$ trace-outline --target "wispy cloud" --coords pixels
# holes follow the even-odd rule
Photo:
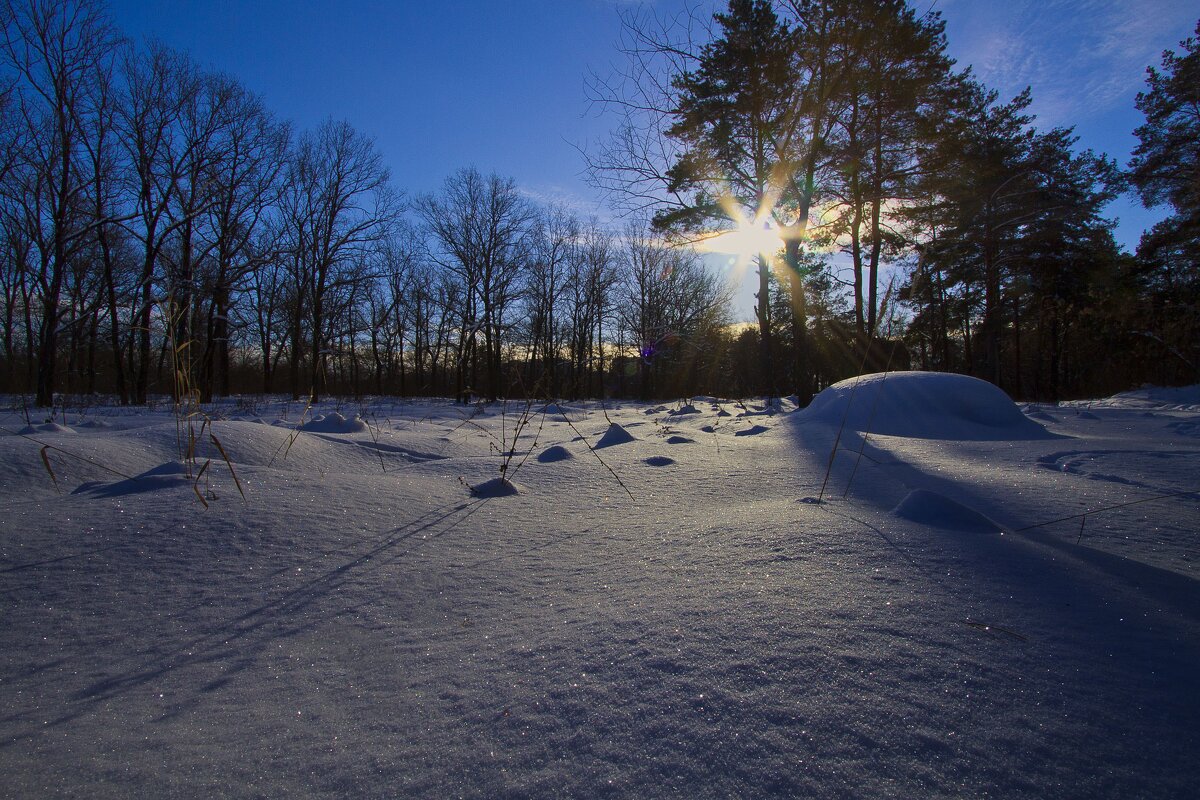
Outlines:
[[[1196,11],[1175,0],[1142,0],[1132,3],[1109,0],[1013,0],[1002,5],[957,3],[939,4],[952,24],[951,46],[958,51],[960,62],[971,63],[984,82],[1010,96],[1028,85],[1033,87],[1035,112],[1044,125],[1070,124],[1105,114],[1117,106],[1131,107],[1134,96],[1143,87],[1146,67],[1158,63],[1163,49],[1171,49],[1194,29]],[[955,48],[955,31],[966,40]]]

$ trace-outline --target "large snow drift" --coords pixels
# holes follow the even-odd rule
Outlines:
[[[844,419],[847,427],[854,431],[927,439],[987,440],[1054,438],[1041,425],[1025,417],[1003,391],[985,381],[962,375],[928,372],[894,372],[865,375],[836,383],[818,394],[809,406],[798,413],[798,419],[841,425]]]

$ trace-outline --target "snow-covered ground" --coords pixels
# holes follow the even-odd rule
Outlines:
[[[210,407],[211,425],[179,423],[168,410],[72,409],[49,424],[14,410],[0,415],[0,789],[2,797],[879,797],[1192,797],[1200,780],[1200,389],[1148,390],[1090,403],[1018,408],[988,387],[953,376],[894,374],[833,386],[806,410],[694,398],[674,404],[562,404],[532,415],[513,443],[522,403],[471,410],[438,401],[321,404],[243,401]],[[189,426],[199,439],[195,464],[180,461]],[[508,450],[512,495],[497,481]],[[209,435],[228,453],[237,482]]]

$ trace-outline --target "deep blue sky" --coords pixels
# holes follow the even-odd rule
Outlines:
[[[235,74],[280,116],[304,128],[332,115],[374,137],[391,166],[396,185],[414,194],[436,189],[447,174],[467,164],[512,177],[533,197],[568,202],[584,213],[606,215],[581,175],[582,163],[576,147],[603,135],[610,123],[588,108],[583,87],[588,69],[604,72],[618,58],[619,10],[635,5],[621,0],[240,0],[111,0],[110,7],[118,27],[135,40],[149,35],[190,53],[200,63]],[[1131,131],[1142,120],[1132,105],[1146,68],[1193,31],[1200,8],[1181,0],[916,0],[922,10],[932,5],[946,17],[951,55],[1007,97],[1031,84],[1041,124],[1075,126],[1084,146],[1107,152],[1124,164],[1134,143]],[[1118,237],[1131,249],[1143,228],[1161,216],[1123,200],[1109,211],[1122,219]],[[683,5],[682,0],[658,0],[644,5],[669,14]]]

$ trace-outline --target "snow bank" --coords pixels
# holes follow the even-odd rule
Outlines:
[[[1117,394],[1105,399],[1088,401],[1077,401],[1061,404],[1067,406],[1079,406],[1109,408],[1125,408],[1188,411],[1195,412],[1200,411],[1200,383],[1188,386],[1176,387],[1162,387],[1146,385],[1134,390]]]
[[[930,372],[895,372],[865,375],[839,382],[819,393],[808,407],[796,413],[793,418],[803,421],[841,425],[844,418],[847,428],[855,431],[925,439],[988,440],[1026,440],[1055,437],[1041,426],[1025,416],[1004,392],[987,382],[964,375]]]

